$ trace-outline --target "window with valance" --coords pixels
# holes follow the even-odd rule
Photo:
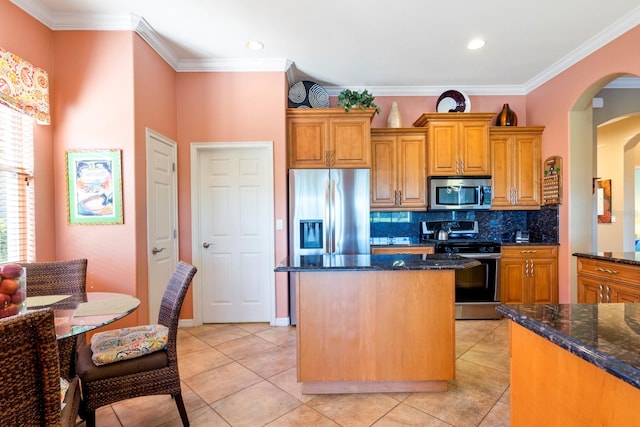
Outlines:
[[[48,75],[46,71],[34,65],[14,54],[0,47],[0,103],[29,116],[34,118],[39,124],[50,124],[49,90]]]

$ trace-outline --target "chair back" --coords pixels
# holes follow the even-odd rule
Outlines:
[[[27,263],[22,266],[26,268],[27,282],[27,294],[30,296],[73,294],[85,293],[86,289],[87,259],[77,259],[75,260]]]
[[[33,311],[0,320],[0,348],[2,352],[0,359],[0,423],[4,426],[45,426],[61,425],[60,376],[53,310],[48,308]]]
[[[159,310],[158,323],[163,325],[169,328],[167,348],[167,353],[170,363],[177,361],[176,345],[177,333],[180,311],[188,289],[197,270],[197,268],[180,260],[172,274],[163,296]]]

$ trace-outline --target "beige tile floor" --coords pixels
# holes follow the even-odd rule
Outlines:
[[[456,321],[456,379],[450,382],[448,391],[441,393],[397,393],[329,395],[303,395],[296,380],[295,327],[273,327],[267,324],[227,324],[205,325],[196,328],[180,329],[178,341],[179,363],[184,399],[192,426],[430,426],[475,426],[490,427],[509,426],[509,366],[507,321],[467,321]],[[180,420],[174,403],[168,395],[132,399],[101,408],[97,412],[98,427],[121,426],[181,426]]]

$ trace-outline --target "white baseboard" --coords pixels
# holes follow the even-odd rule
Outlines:
[[[290,326],[290,318],[288,317],[284,318],[276,318],[273,324],[273,326]]]
[[[194,327],[194,320],[192,319],[179,319],[179,322],[178,327],[181,328],[190,328]]]

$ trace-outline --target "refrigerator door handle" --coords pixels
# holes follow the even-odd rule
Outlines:
[[[336,183],[334,179],[330,179],[330,189],[329,193],[330,197],[329,206],[329,223],[330,233],[329,237],[330,241],[330,248],[328,252],[331,254],[336,254],[336,247],[335,224],[335,217],[336,203],[335,199],[336,189]]]
[[[324,230],[324,249],[325,253],[331,253],[330,242],[330,232],[331,224],[330,211],[331,213],[330,204],[330,191],[331,193],[330,184],[330,180],[325,180],[324,190],[325,188],[324,201],[325,201],[324,206],[325,210],[324,215],[325,220],[324,221],[325,225]]]

